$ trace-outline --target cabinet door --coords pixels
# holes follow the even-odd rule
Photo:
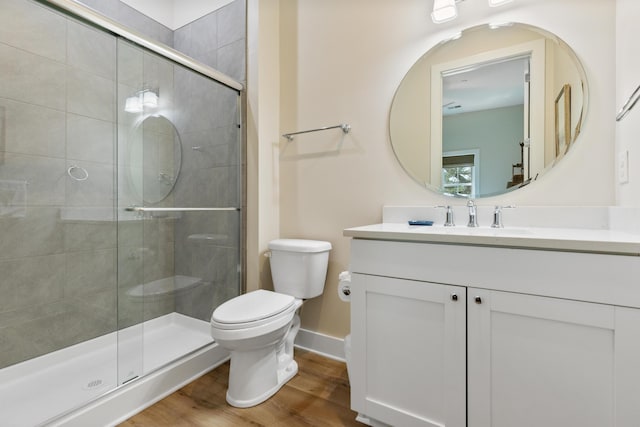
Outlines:
[[[638,387],[640,360],[638,310],[626,309],[607,305],[468,288],[468,427],[575,427],[638,426]]]
[[[359,274],[352,275],[351,320],[352,352],[351,404],[353,409],[378,421],[396,426],[440,426],[463,427],[466,423],[466,375],[465,356],[466,352],[465,319],[466,288]]]

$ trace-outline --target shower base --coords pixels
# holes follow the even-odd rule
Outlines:
[[[133,413],[163,396],[145,396],[145,400],[137,403],[140,408],[130,405],[136,398],[126,397],[127,404],[118,406],[118,395],[144,386],[146,376],[156,377],[175,360],[173,370],[178,367],[178,376],[196,377],[200,372],[191,373],[180,368],[179,360],[183,356],[196,353],[205,346],[218,347],[212,343],[209,323],[176,313],[167,315],[33,359],[11,366],[0,371],[0,400],[2,408],[2,424],[14,427],[39,425],[75,408],[79,408],[91,401],[91,405],[100,412],[100,400],[111,406],[108,412],[121,411]],[[80,423],[90,420],[103,420],[99,415],[94,416],[86,408],[79,410],[83,414],[79,419]],[[202,359],[201,355],[196,355],[200,364],[197,370],[210,363],[210,355]],[[71,422],[53,423],[60,425],[73,425],[75,417],[71,411],[66,418]],[[174,378],[166,383],[182,384],[191,378]],[[126,418],[126,413],[112,415],[113,419]],[[117,384],[127,383],[114,391]]]

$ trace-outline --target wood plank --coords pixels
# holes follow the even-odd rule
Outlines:
[[[286,384],[272,398],[252,408],[235,408],[226,403],[225,396],[228,383],[229,362],[224,364],[119,425],[125,427],[159,427],[164,426],[189,427],[288,426],[363,426],[355,420],[356,413],[350,410],[350,388],[345,364],[307,351],[295,349],[295,358],[299,366],[298,374]]]

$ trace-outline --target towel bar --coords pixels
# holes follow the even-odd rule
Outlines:
[[[625,103],[618,113],[616,117],[616,121],[621,121],[633,108],[640,98],[640,86],[638,86],[631,95]]]
[[[287,140],[292,141],[293,139],[293,135],[295,135],[307,133],[327,130],[332,129],[341,128],[344,133],[346,134],[350,132],[351,128],[350,124],[339,124],[341,125],[331,126],[325,127],[302,131],[295,132],[283,134],[282,137],[286,138]]]

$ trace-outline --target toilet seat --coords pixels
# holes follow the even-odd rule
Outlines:
[[[212,325],[219,329],[230,330],[253,328],[264,325],[282,317],[286,317],[290,314],[292,315],[299,306],[293,296],[278,293],[261,289],[236,297],[220,305],[213,313],[211,321]]]

